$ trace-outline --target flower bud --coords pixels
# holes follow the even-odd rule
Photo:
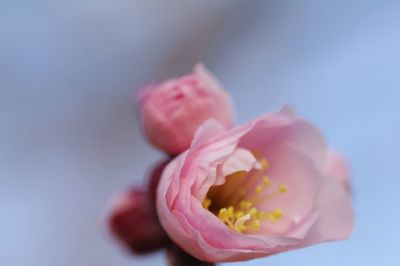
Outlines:
[[[170,158],[160,161],[153,165],[149,178],[147,181],[147,187],[148,191],[151,201],[155,208],[156,201],[156,197],[157,189],[160,179],[161,176],[165,167],[171,160]]]
[[[159,224],[155,209],[154,203],[149,193],[141,189],[135,188],[122,194],[117,200],[112,210],[109,220],[109,227],[114,236],[130,249],[133,252],[138,254],[151,252],[162,247],[168,239],[164,231]]]
[[[225,126],[230,128],[233,124],[233,109],[230,97],[203,65],[199,64],[194,66],[192,74],[160,83],[148,85],[140,91],[139,98],[139,110],[142,127],[150,142],[160,149],[170,154],[175,155],[185,150],[189,147],[197,128],[206,120],[212,118],[218,121]]]

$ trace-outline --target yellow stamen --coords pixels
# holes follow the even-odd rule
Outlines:
[[[279,186],[279,192],[284,193],[286,193],[288,189],[284,184],[283,184]]]
[[[262,181],[264,185],[264,186],[268,187],[272,184],[271,183],[270,179],[266,176],[264,176],[262,180]]]
[[[261,169],[263,170],[266,170],[269,166],[269,162],[266,158],[262,158],[258,161],[261,165]]]
[[[261,224],[259,219],[253,219],[252,224],[251,222],[251,227],[253,227],[255,229],[259,229],[261,225]]]
[[[246,214],[242,211],[240,211],[236,213],[235,216],[237,219],[238,219],[244,216]]]
[[[244,216],[240,218],[235,221],[234,226],[235,227],[231,228],[240,233],[247,228],[246,227],[244,224],[250,219],[251,219],[251,216],[247,214],[247,215]]]
[[[229,217],[234,217],[234,208],[235,207],[231,206],[229,207],[228,208],[228,213]]]
[[[248,212],[249,214],[253,216],[254,215],[257,213],[257,209],[253,207],[254,208],[251,208]]]
[[[276,209],[268,215],[268,220],[269,220],[273,223],[275,223],[282,218],[283,214],[282,210],[278,208]]]
[[[219,215],[218,215],[221,220],[225,221],[229,219],[229,217],[228,212],[226,208],[223,208],[219,210]]]
[[[240,207],[245,208],[243,209],[248,209],[252,207],[253,203],[252,205],[252,202],[246,200],[242,200],[240,203]]]
[[[209,208],[212,203],[211,198],[210,200],[207,196],[203,201],[202,206],[204,207],[202,208],[208,209],[209,209]]]
[[[258,207],[264,205],[263,203],[272,199],[288,191],[287,185],[281,183],[275,191],[269,191],[274,182],[265,174],[270,166],[270,164],[266,158],[262,157],[262,153],[253,150],[253,154],[257,161],[256,166],[249,172],[240,171],[232,174],[226,177],[227,183],[221,186],[216,186],[212,188],[202,202],[202,206],[208,210],[213,203],[212,211],[217,206],[226,206],[219,209],[217,215],[219,219],[231,229],[239,233],[251,233],[262,228],[268,230],[267,224],[262,224],[267,221],[274,223],[278,222],[283,216],[283,211],[279,208],[272,210],[259,210]]]

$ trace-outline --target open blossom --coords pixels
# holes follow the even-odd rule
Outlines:
[[[308,122],[298,117],[286,107],[282,112],[269,114],[237,128],[225,130],[214,121],[208,121],[198,130],[190,148],[170,162],[164,170],[157,190],[157,211],[162,225],[171,238],[184,250],[198,259],[211,262],[241,261],[265,256],[322,242],[347,238],[351,232],[354,218],[349,190],[348,173],[344,160],[337,154],[329,150],[318,130]]]
[[[139,110],[142,126],[146,135],[155,146],[171,154],[177,154],[188,148],[198,127],[206,120],[212,118],[218,121],[227,128],[233,126],[233,108],[230,97],[203,65],[199,64],[194,66],[193,73],[189,75],[163,82],[159,84],[151,84],[142,89],[139,96]]]

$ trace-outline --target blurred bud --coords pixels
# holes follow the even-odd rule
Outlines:
[[[150,174],[150,177],[148,181],[148,189],[150,197],[155,209],[156,200],[157,188],[162,174],[165,167],[171,160],[172,159],[166,159],[168,160],[161,161],[154,165]]]
[[[121,195],[117,200],[112,210],[109,220],[109,226],[114,236],[124,244],[129,247],[131,251],[138,254],[143,253],[147,253],[158,249],[164,246],[168,238],[159,223],[155,208],[154,202],[149,193],[140,189],[133,189]]]
[[[234,120],[232,103],[229,95],[218,83],[211,74],[207,71],[203,65],[199,64],[194,66],[193,74],[156,84],[148,85],[140,91],[139,98],[139,104],[141,121],[144,131],[151,143],[160,149],[170,154],[174,155],[183,151],[189,147],[197,128],[206,120],[211,118],[215,119],[227,127],[232,127]]]

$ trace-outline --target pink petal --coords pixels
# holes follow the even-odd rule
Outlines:
[[[271,145],[265,154],[266,158],[270,161],[270,166],[267,173],[272,183],[271,187],[265,190],[264,194],[268,195],[279,190],[280,185],[286,186],[288,190],[284,193],[279,193],[274,197],[263,202],[258,205],[259,209],[271,211],[279,207],[283,212],[283,218],[275,223],[267,222],[266,229],[269,234],[285,234],[294,227],[303,222],[304,218],[308,215],[313,207],[314,203],[319,187],[319,174],[316,170],[312,161],[297,150],[290,146],[284,143]]]
[[[294,117],[292,113],[289,113],[288,109],[285,109],[277,115],[267,115],[257,120],[252,131],[242,138],[240,145],[250,150],[258,150],[263,153],[270,146],[266,143],[277,142],[286,142],[288,143],[313,160],[316,166],[320,166],[325,161],[326,149],[326,144],[320,132],[310,123],[300,118]],[[259,147],[261,143],[263,147]]]
[[[350,190],[350,183],[349,181],[350,171],[346,162],[346,161],[343,156],[336,152],[332,150],[329,150],[327,154],[326,161],[324,165],[323,166],[322,171],[325,175],[330,177],[335,178],[340,182],[349,190]]]
[[[322,188],[317,199],[317,203],[316,207],[319,211],[320,214],[318,219],[311,229],[305,240],[305,245],[327,241],[344,239],[349,237],[352,231],[354,220],[354,215],[351,202],[351,196],[347,189],[343,184],[332,178],[325,178],[322,184]]]
[[[251,152],[245,149],[241,148],[236,148],[234,152],[225,160],[222,166],[222,176],[225,177],[236,172],[240,171],[244,171],[249,172],[253,167],[256,162],[255,158]],[[215,185],[219,185],[224,183],[216,182]]]

